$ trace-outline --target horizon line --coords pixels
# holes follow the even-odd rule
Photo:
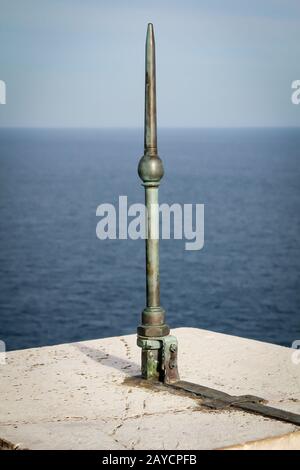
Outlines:
[[[145,128],[141,126],[0,126],[0,130],[67,130],[142,130]],[[218,129],[222,130],[239,129],[299,129],[300,125],[273,125],[259,126],[252,125],[250,126],[160,126],[158,130],[183,130]]]

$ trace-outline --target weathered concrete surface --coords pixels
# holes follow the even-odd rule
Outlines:
[[[254,448],[300,448],[300,429],[295,426],[239,411],[209,411],[201,408],[199,400],[162,391],[156,391],[124,383],[125,378],[139,374],[140,350],[135,344],[135,335],[9,352],[6,365],[0,365],[0,437],[22,448],[43,449],[203,449],[231,447]],[[268,344],[192,328],[181,328],[173,331],[179,341],[179,365],[182,379],[216,388],[232,394],[251,394],[266,397],[270,405],[300,413],[300,366],[292,363],[290,349]]]

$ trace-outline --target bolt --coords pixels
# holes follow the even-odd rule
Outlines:
[[[170,352],[175,353],[177,350],[177,345],[174,343],[171,344],[169,350],[170,348]]]

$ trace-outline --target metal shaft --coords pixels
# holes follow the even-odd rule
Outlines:
[[[146,297],[147,307],[159,307],[160,303],[160,291],[159,268],[159,222],[158,199],[158,187],[146,186],[145,189],[145,203],[147,210],[147,227],[146,250]]]
[[[144,141],[144,154],[139,163],[138,172],[145,188],[145,202],[147,210],[146,265],[146,307],[142,314],[142,323],[138,328],[138,334],[143,337],[161,337],[169,334],[169,328],[164,323],[164,311],[160,305],[159,264],[159,225],[158,192],[159,185],[164,172],[162,162],[157,152],[156,97],[155,49],[154,31],[152,24],[148,24],[145,53],[145,118]]]
[[[157,126],[156,103],[156,75],[155,52],[155,42],[153,25],[150,23],[147,30],[145,57],[145,122],[144,145],[145,153],[152,155],[157,155]]]
[[[139,163],[138,172],[145,188],[145,202],[147,210],[146,266],[146,306],[142,313],[142,321],[137,330],[138,334],[138,343],[142,348],[142,375],[146,378],[158,378],[161,369],[162,355],[160,338],[166,337],[169,333],[169,328],[165,323],[165,313],[160,304],[159,257],[159,223],[158,190],[160,182],[164,172],[162,162],[157,153],[157,128],[156,105],[156,82],[155,59],[155,45],[153,25],[148,23],[145,53],[145,107],[144,154]]]
[[[146,250],[146,285],[147,307],[159,307],[160,303],[159,264],[159,224],[158,201],[158,192],[159,180],[163,175],[163,171],[158,180],[150,185],[145,183],[145,203],[147,210],[147,227]],[[144,133],[144,155],[152,158],[152,171],[158,159],[157,150],[157,125],[156,102],[156,77],[155,54],[155,42],[153,25],[148,23],[145,52],[145,110]],[[142,174],[141,176],[144,182],[148,184],[147,179],[152,180],[150,173],[148,175]]]

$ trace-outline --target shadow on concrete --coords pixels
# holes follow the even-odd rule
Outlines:
[[[128,359],[124,359],[113,355],[108,353],[103,349],[96,349],[89,346],[83,345],[76,342],[73,346],[89,358],[93,360],[97,363],[101,363],[103,365],[108,367],[113,368],[119,371],[128,371],[129,375],[140,373],[140,365],[131,361]]]

